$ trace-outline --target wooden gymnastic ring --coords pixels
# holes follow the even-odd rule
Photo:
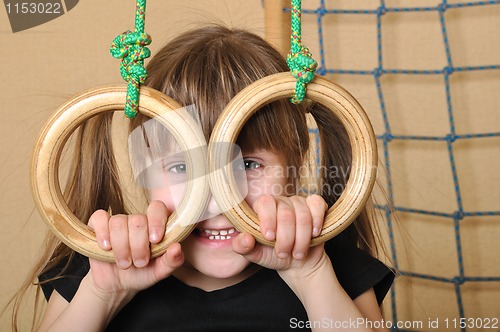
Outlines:
[[[235,96],[227,106],[218,120],[213,130],[209,145],[209,152],[210,184],[212,193],[219,206],[229,220],[241,231],[250,233],[261,243],[268,245],[275,245],[262,236],[256,214],[243,199],[237,188],[231,168],[226,168],[228,174],[214,171],[220,169],[229,164],[231,157],[231,152],[222,148],[228,144],[215,144],[222,142],[235,143],[239,133],[246,122],[258,109],[267,104],[279,99],[291,97],[294,92],[296,81],[289,73],[279,73],[261,79],[248,86]],[[358,102],[349,93],[339,86],[322,78],[316,78],[308,84],[306,98],[320,103],[329,109],[341,122],[345,127],[349,137],[352,151],[352,161],[350,177],[341,196],[337,201],[328,211],[324,221],[324,225],[320,235],[312,239],[312,246],[328,240],[338,234],[353,222],[363,208],[371,193],[376,178],[377,156],[377,150],[376,139],[368,117]]]
[[[86,256],[100,260],[112,262],[114,258],[111,251],[102,250],[97,243],[95,234],[91,228],[79,220],[68,207],[61,192],[58,175],[59,162],[63,147],[71,135],[83,122],[100,113],[111,111],[123,110],[126,97],[126,86],[108,86],[90,90],[75,97],[61,106],[45,125],[40,134],[34,150],[31,171],[31,183],[34,199],[43,219],[55,235],[68,246]],[[184,196],[179,207],[168,219],[166,232],[162,241],[151,246],[151,256],[155,257],[162,254],[171,243],[178,242],[190,234],[204,211],[210,195],[209,185],[205,175],[207,174],[207,155],[206,148],[198,148],[207,145],[204,136],[195,120],[188,115],[171,111],[181,108],[176,102],[159,91],[146,87],[140,87],[140,107],[139,112],[159,121],[172,133],[185,154],[189,180],[186,185]]]

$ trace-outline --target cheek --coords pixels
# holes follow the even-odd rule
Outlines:
[[[253,177],[253,178],[249,176],[248,181],[248,194],[244,200],[251,206],[261,196],[267,194],[274,196],[286,196],[286,185],[287,181],[284,177],[274,176],[265,176]]]
[[[153,189],[149,191],[150,196],[150,200],[157,200],[163,202],[166,206],[169,212],[175,211],[180,204],[184,193],[185,185],[184,183],[179,183],[181,184],[170,185],[160,189]]]

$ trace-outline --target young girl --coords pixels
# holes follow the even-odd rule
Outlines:
[[[95,231],[100,247],[113,252],[116,263],[107,263],[85,258],[50,236],[47,251],[29,281],[38,278],[48,302],[37,331],[239,331],[282,331],[292,329],[312,329],[372,331],[373,325],[384,331],[383,325],[369,323],[382,320],[379,306],[393,281],[393,272],[375,258],[375,240],[370,226],[372,208],[366,208],[351,226],[326,244],[309,248],[311,239],[319,234],[326,209],[338,199],[338,194],[327,189],[345,185],[347,178],[338,171],[334,177],[328,168],[349,170],[350,150],[347,134],[339,121],[320,105],[294,106],[287,100],[279,100],[263,107],[245,124],[237,142],[242,151],[248,186],[246,200],[259,216],[263,237],[277,242],[274,248],[258,244],[251,235],[238,232],[218,209],[212,198],[205,217],[182,243],[171,244],[163,256],[152,259],[149,254],[149,245],[161,241],[165,228],[165,220],[176,207],[166,187],[148,190],[149,206],[145,215],[129,214],[124,202],[110,141],[111,115],[102,115],[92,119],[80,131],[77,146],[82,146],[81,152],[76,154],[71,178],[66,191],[67,203],[80,219],[88,221]],[[194,105],[207,141],[222,110],[235,94],[256,80],[275,73],[289,71],[284,60],[264,39],[247,32],[214,26],[202,28],[183,34],[161,49],[149,63],[147,85],[163,92],[183,105]],[[297,173],[279,171],[285,169],[300,168],[309,145],[306,110],[314,114],[321,136],[321,164],[322,195],[298,196]],[[165,178],[186,172],[182,161],[162,166]],[[131,124],[131,130],[142,125],[146,119],[139,115]],[[277,193],[270,189],[278,186],[296,191]]]

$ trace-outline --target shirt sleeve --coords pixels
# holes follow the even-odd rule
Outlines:
[[[380,305],[392,285],[395,276],[393,271],[384,264],[366,252],[357,247],[355,243],[344,234],[342,233],[326,243],[325,249],[330,258],[337,277],[340,283],[352,300],[373,287],[377,300]]]
[[[76,253],[74,257],[68,262],[68,258],[63,260],[54,267],[42,273],[38,278],[43,292],[46,299],[48,301],[53,291],[55,290],[65,299],[69,302],[72,300],[84,276],[88,273],[90,266],[88,258],[77,253]],[[68,263],[67,268],[65,268]]]

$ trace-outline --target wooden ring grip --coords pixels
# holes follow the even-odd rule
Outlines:
[[[111,111],[123,110],[126,93],[126,86],[109,86],[91,90],[75,97],[62,106],[49,120],[40,134],[33,153],[31,180],[33,196],[44,221],[60,240],[73,249],[89,257],[110,262],[114,261],[112,252],[103,250],[97,244],[95,233],[72,213],[66,203],[61,192],[58,175],[60,157],[65,144],[71,135],[83,122],[100,113]],[[192,230],[204,211],[210,195],[208,182],[205,177],[208,167],[206,148],[198,148],[206,145],[206,141],[197,124],[189,115],[172,111],[182,107],[167,96],[153,89],[142,87],[140,91],[140,113],[155,119],[164,125],[174,136],[185,155],[188,174],[184,197],[176,212],[169,217],[165,236],[161,242],[151,246],[151,256],[155,257],[165,252],[169,244],[183,240]]]
[[[216,171],[229,164],[232,156],[231,152],[220,148],[226,145],[211,142],[226,142],[235,143],[239,133],[248,119],[261,107],[276,100],[291,97],[294,92],[296,81],[289,73],[279,73],[261,79],[248,86],[235,96],[227,106],[214,127],[209,144],[210,187],[217,203],[228,219],[241,231],[250,233],[261,243],[273,246],[273,242],[266,240],[260,232],[259,222],[255,213],[240,196],[231,168],[228,168],[229,176],[223,177]],[[328,211],[324,221],[324,226],[319,236],[313,239],[311,245],[315,245],[332,238],[350,225],[360,213],[369,197],[376,178],[377,156],[377,150],[376,139],[369,120],[361,106],[349,93],[339,86],[322,78],[315,78],[307,87],[307,98],[325,106],[338,118],[345,127],[349,137],[352,153],[351,174],[342,195]]]

